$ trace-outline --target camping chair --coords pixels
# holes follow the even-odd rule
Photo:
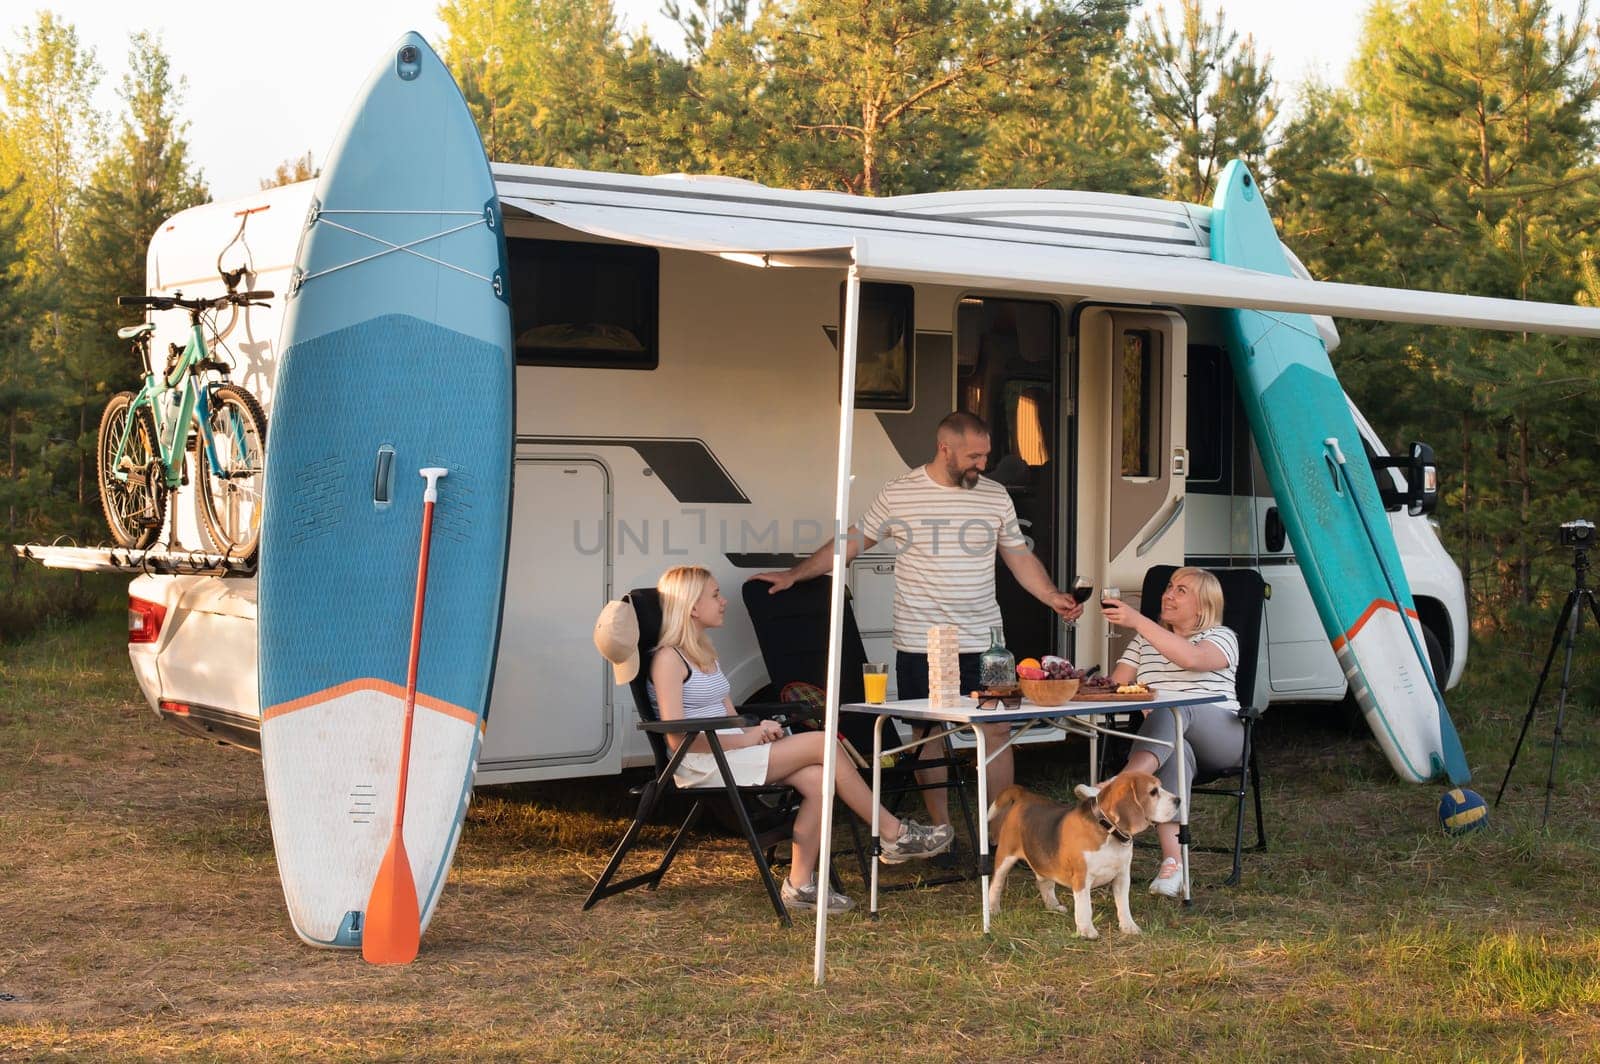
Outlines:
[[[775,595],[769,583],[754,578],[745,583],[741,594],[754,628],[775,699],[791,684],[803,684],[826,690],[831,598],[831,576],[802,581]],[[886,805],[901,795],[939,788],[953,789],[975,855],[977,830],[962,779],[961,766],[946,739],[943,756],[917,761],[914,752],[885,770],[883,793]],[[844,610],[839,686],[840,704],[864,702],[862,667],[868,657],[847,595]],[[840,713],[839,732],[866,764],[873,749],[873,720],[864,714]],[[949,773],[945,782],[921,783],[914,771],[945,766]],[[864,883],[870,874],[868,858],[850,821]],[[898,745],[898,732],[892,719],[885,721],[885,746]],[[963,880],[963,875],[920,880],[916,885],[932,885]],[[903,885],[879,888],[889,891]]]
[[[1221,584],[1224,600],[1222,623],[1234,631],[1239,640],[1239,661],[1236,673],[1236,689],[1244,729],[1239,765],[1220,772],[1200,775],[1191,785],[1191,793],[1231,797],[1237,802],[1234,846],[1190,846],[1193,851],[1233,854],[1233,866],[1225,885],[1237,885],[1241,879],[1246,795],[1253,795],[1257,839],[1249,852],[1261,852],[1267,849],[1259,782],[1260,775],[1252,733],[1263,712],[1254,702],[1263,605],[1269,589],[1257,571],[1250,569],[1211,569]],[[1154,567],[1146,573],[1141,594],[1141,613],[1159,620],[1161,597],[1177,567],[1168,565]],[[1223,786],[1199,786],[1227,781]]]
[[[725,799],[748,845],[774,909],[784,927],[792,923],[771,870],[775,848],[791,837],[793,820],[799,805],[798,793],[786,785],[735,786],[715,730],[719,728],[755,724],[757,715],[672,721],[660,720],[651,704],[646,687],[662,621],[659,593],[652,587],[630,591],[625,597],[634,608],[639,630],[640,672],[629,685],[639,718],[638,728],[646,732],[655,757],[656,775],[639,789],[639,810],[582,907],[587,911],[602,899],[641,886],[655,890],[708,802]],[[639,834],[663,799],[678,792],[692,799],[692,805],[656,868],[618,882],[611,882]],[[721,784],[689,788],[678,787],[674,772],[696,736],[705,735],[724,777]],[[674,755],[665,739],[669,734],[685,737]],[[761,710],[786,708],[761,706]]]

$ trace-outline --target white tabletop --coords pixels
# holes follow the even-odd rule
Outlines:
[[[1153,691],[1149,698],[1137,700],[1116,700],[1072,701],[1060,706],[1041,706],[1023,698],[1017,706],[1008,701],[1004,709],[979,709],[977,699],[960,698],[951,706],[933,707],[928,699],[889,701],[879,704],[863,703],[841,704],[841,711],[892,716],[900,719],[958,723],[1024,721],[1077,716],[1096,716],[1143,711],[1148,709],[1217,703],[1224,700],[1221,695],[1209,694]]]

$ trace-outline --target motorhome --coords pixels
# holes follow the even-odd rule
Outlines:
[[[1135,598],[1145,569],[1158,562],[1258,567],[1270,584],[1257,699],[1276,702],[1341,700],[1346,687],[1281,527],[1236,394],[1215,308],[1246,297],[1234,272],[1209,262],[1208,207],[1133,197],[1048,190],[964,192],[873,199],[702,176],[632,176],[496,164],[508,243],[518,372],[513,532],[501,648],[477,780],[484,783],[605,775],[651,761],[628,695],[590,644],[593,621],[605,602],[683,562],[709,566],[733,602],[718,645],[736,697],[757,693],[768,681],[737,591],[754,573],[786,566],[832,537],[843,293],[851,263],[877,264],[861,287],[850,512],[861,513],[884,482],[932,456],[935,424],[954,408],[979,413],[993,428],[989,475],[1010,491],[1034,551],[1061,587],[1079,575]],[[161,547],[144,554],[32,550],[48,564],[143,570],[130,584],[130,660],[153,710],[192,731],[247,746],[258,744],[254,576],[210,556],[188,489],[176,494]],[[150,294],[220,292],[219,268],[246,267],[249,287],[286,292],[313,188],[308,182],[180,212],[159,229],[148,250]],[[1466,661],[1466,607],[1461,577],[1432,527],[1420,463],[1402,476],[1377,433],[1355,412],[1368,454],[1394,502],[1389,516],[1438,673],[1454,686]],[[1085,665],[1110,662],[1115,638],[1092,607],[1072,632],[1012,582],[1003,565],[997,576],[1008,644],[1019,657],[1057,651]],[[238,380],[257,394],[270,414],[282,297],[227,324],[222,341]],[[889,660],[894,555],[874,549],[853,561],[849,592],[871,656]],[[1039,261],[1084,253],[1150,281],[1148,290],[1041,279]],[[158,345],[184,339],[181,314],[156,315]],[[1317,319],[1326,342],[1338,343],[1331,319]],[[1025,254],[1033,272],[1008,265]]]

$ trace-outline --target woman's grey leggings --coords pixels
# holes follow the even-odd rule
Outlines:
[[[1215,773],[1236,767],[1239,762],[1243,740],[1243,724],[1233,709],[1204,704],[1179,707],[1184,723],[1184,752],[1188,782],[1192,785],[1198,772]],[[1178,794],[1177,762],[1172,756],[1174,751],[1171,746],[1135,740],[1133,750],[1149,752],[1159,760],[1158,779],[1167,790]],[[1142,738],[1161,740],[1170,744],[1176,732],[1171,709],[1159,708],[1149,712],[1138,734]],[[1187,803],[1189,794],[1179,795]]]

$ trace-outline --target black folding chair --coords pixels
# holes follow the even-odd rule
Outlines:
[[[1239,640],[1239,662],[1236,673],[1236,688],[1244,734],[1238,766],[1204,775],[1191,782],[1191,793],[1230,797],[1236,801],[1234,846],[1190,846],[1193,851],[1233,854],[1232,872],[1224,884],[1236,886],[1241,879],[1246,795],[1253,795],[1257,842],[1247,852],[1261,852],[1267,849],[1260,789],[1260,773],[1253,738],[1254,727],[1264,711],[1254,700],[1263,606],[1269,589],[1258,572],[1250,569],[1210,569],[1221,584],[1224,600],[1222,623],[1234,631]],[[1141,613],[1159,621],[1161,597],[1177,567],[1166,565],[1153,567],[1146,574],[1141,594]],[[1222,786],[1204,786],[1222,781],[1230,781]]]
[[[652,587],[630,591],[624,598],[633,604],[640,633],[640,673],[629,685],[640,720],[638,727],[646,733],[655,756],[656,775],[639,789],[639,810],[582,907],[586,911],[604,898],[642,886],[655,890],[709,802],[724,801],[747,842],[772,905],[783,926],[792,923],[771,870],[776,846],[790,839],[800,795],[781,783],[737,787],[716,732],[718,728],[750,726],[760,718],[755,714],[692,720],[661,721],[651,705],[646,687],[662,620],[659,593]],[[688,813],[675,833],[658,865],[650,871],[613,883],[623,860],[662,801],[679,792],[693,801]],[[696,738],[704,735],[722,774],[722,783],[692,788],[678,787],[673,774]],[[684,738],[674,754],[665,737],[678,734]]]
[[[802,682],[826,690],[831,600],[831,577],[824,576],[801,582],[775,595],[769,583],[751,578],[742,588],[742,597],[756,634],[775,698],[789,683]],[[902,795],[941,788],[953,790],[973,851],[976,855],[976,824],[963,782],[963,767],[946,738],[942,756],[917,761],[914,752],[884,770],[883,799],[893,809]],[[868,656],[847,594],[844,610],[840,671],[837,680],[841,704],[864,702],[862,667]],[[871,757],[873,746],[873,720],[865,714],[841,713],[839,725],[840,735],[865,759]],[[949,771],[945,782],[919,782],[915,771],[942,767]],[[956,875],[879,888],[880,892],[904,886],[923,886],[960,881],[967,877]],[[871,866],[851,823],[863,879],[867,881]],[[898,745],[898,732],[892,719],[885,722],[885,746]]]

